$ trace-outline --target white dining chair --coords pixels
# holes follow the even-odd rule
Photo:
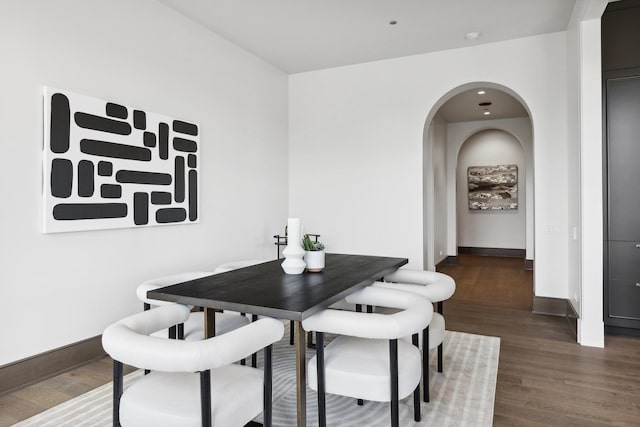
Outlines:
[[[418,345],[418,334],[424,331],[431,320],[433,307],[427,299],[402,291],[369,286],[346,297],[348,304],[354,304],[389,307],[396,311],[392,314],[385,314],[326,309],[302,321],[303,329],[316,333],[316,355],[309,361],[308,368],[309,387],[318,392],[319,426],[326,426],[325,392],[359,399],[391,403],[391,426],[399,426],[399,400],[413,393],[414,419],[420,422],[420,399],[421,355]],[[324,333],[339,334],[328,345],[324,346]],[[399,339],[406,336],[413,336],[414,345]]]
[[[241,260],[224,263],[218,266],[214,271],[215,274],[225,273],[226,272],[267,262],[270,260],[250,259],[248,260]],[[293,345],[294,341],[294,322],[290,320],[289,337],[290,345]],[[252,366],[256,367],[257,361],[256,355],[252,355]],[[255,320],[259,317],[253,314],[252,315],[252,320]]]
[[[272,344],[283,337],[284,329],[282,322],[271,318],[265,318],[218,336],[199,341],[173,340],[150,336],[152,333],[178,323],[186,321],[190,314],[189,309],[184,305],[173,304],[158,307],[132,315],[107,327],[101,337],[104,350],[114,359],[113,426],[124,426],[243,426],[262,412],[265,426],[270,426],[272,417]],[[137,368],[152,370],[149,374],[138,379],[123,391],[123,363]],[[265,353],[265,365],[263,371],[233,363],[263,348]]]
[[[210,272],[185,272],[183,273],[160,277],[148,280],[139,285],[136,290],[136,294],[139,300],[143,302],[144,309],[147,310],[152,307],[176,303],[147,298],[147,292],[158,288],[201,278],[214,274]],[[190,340],[200,340],[204,339],[204,312],[200,311],[196,311],[192,313],[184,324],[173,326],[167,331],[158,331],[156,336],[162,336]],[[249,323],[248,319],[235,313],[215,313],[215,335],[220,335]]]
[[[375,282],[373,286],[401,290],[417,294],[428,299],[437,305],[437,311],[433,315],[433,319],[429,325],[426,340],[428,345],[424,346],[423,340],[419,340],[421,348],[426,348],[423,369],[423,398],[426,403],[430,400],[429,385],[429,378],[428,351],[437,348],[437,372],[443,372],[443,344],[446,327],[443,311],[443,302],[448,299],[455,293],[456,285],[454,279],[442,273],[422,270],[401,268],[385,276],[383,282]]]

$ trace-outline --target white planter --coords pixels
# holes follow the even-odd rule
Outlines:
[[[286,274],[300,274],[304,272],[306,265],[303,259],[305,252],[301,245],[301,223],[299,218],[289,218],[287,228],[287,245],[282,252],[286,260],[281,265]]]
[[[322,251],[306,251],[304,257],[306,265],[307,271],[312,272],[318,272],[322,270],[325,265],[325,252],[321,250]]]

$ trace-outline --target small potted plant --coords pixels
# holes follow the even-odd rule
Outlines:
[[[324,244],[316,240],[312,241],[309,235],[305,234],[302,240],[302,245],[305,251],[304,260],[306,264],[307,271],[312,272],[319,272],[323,269],[325,265],[325,261]]]

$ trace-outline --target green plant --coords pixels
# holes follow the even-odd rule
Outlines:
[[[312,241],[308,234],[305,234],[302,240],[302,244],[305,251],[320,251],[324,249],[325,247],[323,243],[316,241]]]

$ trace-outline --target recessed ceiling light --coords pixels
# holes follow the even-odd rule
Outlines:
[[[396,20],[393,20],[389,21],[389,24],[392,25],[396,25],[397,23],[397,21]]]
[[[475,32],[470,32],[465,35],[465,39],[469,41],[474,41],[480,38],[482,33],[478,32],[473,31]]]
[[[479,95],[484,95],[486,92],[484,90],[480,90],[476,93]]]
[[[488,110],[484,110],[483,113],[483,115],[489,115],[492,113]]]

